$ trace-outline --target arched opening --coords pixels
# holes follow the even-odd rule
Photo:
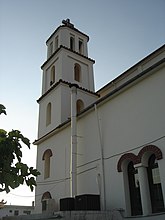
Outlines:
[[[53,53],[53,42],[51,42],[49,46],[49,55],[50,57]]]
[[[55,66],[52,66],[51,71],[50,83],[50,87],[55,81]]]
[[[52,155],[52,151],[49,149],[47,149],[44,153],[42,158],[44,161],[44,179],[46,179],[50,177],[50,158]]]
[[[83,41],[81,40],[79,40],[79,53],[82,54],[83,54]]]
[[[77,106],[77,114],[78,114],[84,109],[84,105],[83,101],[79,99],[79,101],[78,99],[76,104]]]
[[[58,36],[56,36],[55,41],[55,50],[59,49],[58,48]]]
[[[74,79],[79,82],[81,81],[81,66],[80,65],[76,63],[74,67]]]
[[[48,103],[46,111],[46,126],[48,126],[51,122],[51,110],[52,106],[51,108],[51,103]]]
[[[42,201],[46,199],[51,199],[52,197],[50,193],[51,192],[46,191],[48,192],[46,192],[42,195],[42,199],[40,200]]]
[[[141,202],[140,189],[138,177],[138,173],[137,169],[135,169],[132,161],[130,161],[127,168],[128,176],[129,191],[130,195],[131,214],[132,216],[141,215],[142,215],[142,206]]]
[[[47,209],[47,200],[51,199],[52,198],[50,192],[49,193],[48,191],[44,193],[41,199],[42,205],[42,211],[46,211]]]
[[[71,50],[75,50],[75,40],[73,36],[71,36],[70,39],[70,48]]]
[[[165,211],[163,197],[162,189],[161,185],[159,169],[155,154],[153,154],[149,157],[148,164],[147,172],[148,174],[148,179],[150,191],[151,203],[152,207],[152,211],[153,213],[157,213],[160,212]]]

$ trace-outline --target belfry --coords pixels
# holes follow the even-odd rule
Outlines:
[[[69,211],[70,215],[74,220],[75,211],[84,211],[87,215],[93,213],[102,216],[112,216],[117,219],[138,218],[143,219],[149,215],[154,220],[165,217],[163,213],[165,209],[164,205],[165,193],[165,175],[164,171],[165,163],[164,155],[165,137],[165,122],[164,118],[165,104],[164,100],[165,64],[165,45],[159,48],[97,91],[95,91],[93,66],[95,61],[88,57],[88,48],[89,36],[77,29],[70,19],[66,19],[50,36],[46,42],[47,50],[47,58],[41,67],[42,71],[42,89],[41,96],[37,101],[39,105],[38,136],[34,143],[37,147],[37,169],[42,173],[37,179],[35,209],[36,213],[42,213],[46,214]]]

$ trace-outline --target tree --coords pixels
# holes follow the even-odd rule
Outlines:
[[[13,131],[7,132],[1,128],[0,130],[0,183],[1,187],[0,188],[0,192],[4,191],[9,192],[10,192],[11,188],[14,189],[21,185],[25,183],[31,190],[32,191],[36,185],[36,181],[35,179],[40,173],[38,170],[28,166],[27,164],[22,163],[22,147],[24,143],[30,150],[30,143],[29,139],[23,136],[20,131],[16,130],[11,130]],[[0,106],[0,114],[3,114],[2,113],[6,115],[6,108],[1,103]]]

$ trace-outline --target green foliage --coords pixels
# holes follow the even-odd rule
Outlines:
[[[33,191],[34,187],[34,186],[36,186],[35,176],[36,178],[40,174],[38,170],[33,168],[34,167],[28,167],[27,164],[22,163],[21,158],[22,160],[22,145],[25,144],[30,150],[30,143],[29,139],[23,136],[20,131],[16,130],[12,130],[11,132],[6,132],[5,130],[1,129],[0,130],[0,183],[1,187],[0,188],[0,192],[4,191],[9,192],[10,192],[11,187],[12,189],[16,188],[22,184],[26,183],[26,185],[30,187],[31,191]],[[5,107],[2,105],[0,105],[0,114],[2,113],[6,114]]]
[[[4,109],[6,109],[4,105],[0,104],[0,114],[2,114],[2,113],[6,115],[6,110]]]

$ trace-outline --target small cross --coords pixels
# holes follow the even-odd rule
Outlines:
[[[67,26],[73,28],[74,26],[71,22],[70,24],[70,19],[65,19],[67,20],[62,20],[62,23]]]

